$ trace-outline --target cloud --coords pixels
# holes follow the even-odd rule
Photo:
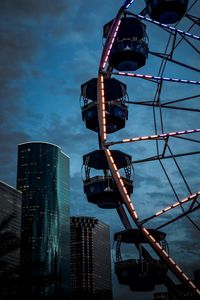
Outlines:
[[[17,155],[17,144],[32,140],[37,140],[55,143],[70,157],[71,179],[71,214],[94,216],[110,225],[112,242],[114,232],[122,230],[123,226],[118,215],[115,210],[104,210],[88,202],[84,193],[81,175],[82,155],[99,148],[97,134],[87,129],[82,121],[79,103],[80,85],[97,75],[102,48],[102,33],[103,25],[112,19],[122,3],[121,0],[111,1],[85,0],[69,1],[61,0],[57,1],[43,0],[1,0],[0,5],[0,21],[1,25],[0,42],[1,51],[0,110],[0,178],[11,185],[15,186]],[[170,186],[157,160],[151,163],[135,164],[135,180],[132,200],[137,209],[139,216],[148,215],[174,202]],[[177,221],[163,229],[167,231],[167,237],[172,255],[190,271],[197,266],[198,262],[194,253],[198,246],[199,232],[188,222]],[[136,105],[129,105],[129,117],[125,128],[115,134],[107,136],[109,140],[120,140],[124,138],[143,136],[154,134],[154,120],[152,108]],[[165,132],[189,129],[198,127],[197,113],[191,113],[182,111],[162,109],[162,118]],[[116,78],[127,84],[127,91],[131,101],[149,101],[153,99],[156,93],[157,85],[149,81],[133,78]],[[156,155],[156,142],[139,142],[131,144],[117,145],[110,148],[120,150],[132,156],[133,161],[146,157]],[[163,82],[163,89],[161,95],[161,101],[168,101],[197,93],[197,86]],[[199,162],[197,155],[177,159],[194,193],[198,187],[198,166]],[[144,300],[154,295],[131,292],[128,287],[119,285],[115,275],[113,275],[114,299],[133,299]],[[184,197],[188,194],[181,181],[179,173],[169,160],[165,160],[165,165],[179,195]],[[164,40],[163,30],[152,29],[148,23],[148,32],[150,44],[150,49],[163,50],[165,45],[158,44]],[[195,144],[170,138],[170,145],[175,153],[194,149]],[[158,60],[149,56],[146,66],[140,69],[137,73],[157,75],[158,67]],[[170,77],[179,76],[194,79],[192,75],[180,68],[169,67],[165,75]],[[158,133],[162,131],[160,119],[160,111],[156,108],[157,126]],[[194,66],[196,62],[196,56],[192,55],[187,51],[187,60]],[[194,100],[187,103],[195,108],[198,102]],[[191,217],[198,223],[198,214],[194,213]],[[157,218],[152,224],[156,226],[162,221]],[[134,5],[134,12],[138,9],[136,0]],[[200,135],[194,135],[197,140]],[[188,261],[184,259],[188,254]]]
[[[5,13],[6,12],[10,15],[15,16],[26,17],[30,18],[31,16],[35,18],[42,17],[45,15],[55,16],[56,17],[60,15],[65,9],[67,12],[70,7],[69,3],[65,3],[67,2],[61,0],[56,2],[52,1],[44,0],[39,1],[29,0],[28,2],[25,0],[2,0],[0,6],[1,11]]]
[[[23,131],[17,131],[13,129],[4,133],[1,129],[0,134],[1,147],[0,156],[0,166],[1,164],[0,173],[0,179],[14,187],[16,186],[17,159],[17,146],[22,140],[24,141],[28,141],[30,136]]]

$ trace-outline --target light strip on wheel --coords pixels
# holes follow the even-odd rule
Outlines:
[[[146,228],[143,227],[142,230],[150,241],[150,242],[156,251],[156,247],[158,251],[158,252],[162,258],[166,261],[170,262],[171,264],[172,269],[176,269],[180,278],[184,278],[184,279],[193,289],[194,290],[199,294],[200,294],[200,292],[197,288],[191,281],[188,277],[181,269],[171,258],[168,254],[161,246],[158,242],[155,242],[155,240]],[[164,254],[164,256],[163,258],[162,254]]]
[[[200,37],[196,35],[192,34],[188,32],[184,32],[183,30],[179,29],[176,28],[165,24],[159,22],[151,19],[147,17],[140,15],[136,15],[136,17],[140,19],[144,19],[149,22],[159,25],[159,26],[167,28],[173,31],[177,32],[181,34],[195,39],[200,40]]]
[[[118,20],[117,25],[116,23],[116,28],[112,29],[114,30],[114,34],[113,32],[110,33],[109,31],[110,35],[108,38],[113,35],[113,37],[110,43],[109,45],[108,43],[108,50],[106,51],[105,58],[102,63],[102,68],[104,69],[107,63],[109,56],[111,50],[116,37],[117,33],[118,32],[121,21],[122,20]]]
[[[129,196],[126,188],[119,172],[115,163],[113,163],[114,160],[112,156],[111,151],[108,149],[105,150],[105,151],[108,156],[108,162],[112,173],[114,178],[115,179],[122,197],[126,205],[130,212],[133,216],[135,221],[139,220],[138,219],[138,216],[136,212],[132,202],[131,201],[130,196]]]
[[[166,81],[175,82],[191,84],[200,84],[200,81],[194,80],[182,79],[174,78],[164,77],[149,75],[137,74],[133,73],[119,72],[112,72],[112,74],[117,75],[123,76],[134,77],[146,79],[152,79],[160,81]]]
[[[198,193],[193,194],[188,197],[181,200],[182,201],[176,202],[177,203],[170,205],[172,206],[169,206],[166,208],[156,213],[151,218],[158,216],[176,207],[181,205],[182,204],[187,202],[195,198],[199,195],[200,195],[200,192],[196,192]]]
[[[130,1],[125,1],[125,2],[122,8],[128,9],[127,8],[135,1],[133,0],[128,0]]]
[[[100,103],[102,114],[102,126],[103,131],[102,133],[103,139],[105,142],[106,138],[106,119],[105,104],[105,100],[104,85],[104,78],[101,74],[100,76],[101,88],[101,99]],[[101,123],[101,120],[100,121]]]
[[[176,132],[166,133],[155,135],[139,137],[132,138],[128,139],[124,139],[120,141],[115,141],[106,143],[107,146],[112,145],[123,143],[137,142],[138,141],[154,140],[162,138],[172,137],[174,136],[187,134],[196,133],[200,132],[200,129],[191,129],[193,130],[178,131]]]

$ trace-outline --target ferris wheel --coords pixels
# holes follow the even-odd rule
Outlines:
[[[103,26],[103,36],[104,44],[101,56],[97,78],[92,78],[81,85],[82,113],[82,118],[87,128],[98,134],[99,149],[83,155],[84,177],[84,191],[89,202],[95,204],[102,209],[116,209],[125,229],[113,235],[116,243],[116,251],[115,272],[120,283],[127,285],[134,291],[153,291],[156,285],[163,284],[179,299],[184,299],[186,294],[196,299],[200,299],[200,288],[199,283],[189,277],[181,266],[171,254],[168,235],[173,234],[178,222],[185,218],[195,229],[199,234],[200,228],[193,215],[200,207],[199,198],[200,192],[191,185],[189,175],[185,176],[188,160],[192,161],[200,154],[199,143],[198,114],[200,110],[197,104],[200,83],[198,76],[200,70],[197,64],[200,52],[198,46],[200,38],[195,31],[199,30],[200,20],[193,12],[198,5],[197,1],[179,0],[145,0],[139,13],[134,13],[134,6],[138,1],[126,0],[119,10],[114,18]],[[151,180],[155,170],[157,180],[162,183],[162,188],[156,183],[160,193],[155,193],[154,204],[148,205],[143,198],[142,203],[133,196],[138,186],[134,179],[137,175],[136,170],[140,165],[153,163],[157,166],[148,169]],[[122,243],[129,244],[134,244],[139,254],[139,259],[122,259]],[[147,134],[137,135],[138,127],[131,129],[139,119],[142,133],[147,130]],[[142,188],[147,192],[153,187],[148,185],[148,177],[147,184]],[[133,136],[123,136],[123,130],[130,135],[132,129]],[[131,128],[125,131],[126,127],[131,120]],[[132,91],[133,96],[128,96],[128,88]],[[155,197],[170,198],[161,201]],[[122,76],[130,86],[121,81]],[[157,255],[157,259],[153,258],[152,251]],[[123,147],[127,147],[128,152],[123,152]],[[146,118],[147,114],[151,116],[151,121]],[[165,180],[159,181],[162,175]],[[135,111],[130,114],[132,107]],[[181,232],[177,232],[177,239]]]

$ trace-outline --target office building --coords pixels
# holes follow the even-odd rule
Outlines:
[[[0,296],[16,296],[19,284],[20,253],[20,243],[21,221],[21,192],[1,181],[0,182],[0,234],[1,238],[0,249]]]
[[[169,299],[169,294],[166,292],[158,292],[160,293],[155,293],[154,296],[154,300],[169,300],[170,298]]]
[[[39,297],[61,298],[68,297],[70,290],[70,219],[69,198],[70,188],[69,157],[61,151],[60,147],[53,144],[42,142],[29,142],[18,145],[17,185],[17,189],[22,192],[22,232],[21,236],[22,240],[21,246],[22,294],[28,297],[32,296],[35,299]]]
[[[109,226],[95,218],[82,216],[73,216],[71,219],[71,277],[72,299],[77,299],[84,296],[86,299],[105,300],[112,300],[112,289],[111,266],[110,239]]]

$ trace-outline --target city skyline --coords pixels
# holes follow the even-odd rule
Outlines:
[[[86,129],[82,121],[79,101],[80,89],[81,84],[97,76],[98,66],[102,48],[102,30],[104,25],[114,17],[123,1],[102,1],[100,6],[98,1],[78,1],[71,3],[62,0],[56,1],[35,1],[23,1],[8,0],[0,2],[2,31],[1,35],[2,49],[2,75],[1,87],[2,97],[0,114],[1,120],[1,141],[0,152],[1,158],[0,179],[14,187],[16,180],[17,144],[29,141],[43,141],[59,145],[71,158],[71,207],[73,215],[80,215],[84,210],[84,215],[94,216],[110,225],[112,234],[124,228],[115,210],[105,210],[88,203],[83,191],[83,185],[81,176],[82,156],[98,148],[97,134]],[[161,208],[169,203],[174,202],[170,187],[160,167],[150,162],[143,165],[134,165],[135,172],[133,196],[138,211],[141,216],[145,215],[146,210],[153,212],[155,207]],[[193,252],[199,253],[198,232],[186,218],[166,228],[170,250],[178,261],[185,266],[186,271],[190,274],[199,262],[193,256]],[[153,134],[152,111],[145,107],[129,105],[129,117],[126,128],[117,135],[117,140],[126,137],[148,135]],[[165,132],[199,128],[198,115],[183,111],[171,111],[165,110]],[[152,88],[146,81],[118,78],[127,84],[127,91],[131,100],[152,98]],[[199,159],[197,155],[179,160],[193,193],[197,191],[199,186],[198,171]],[[164,31],[158,31],[148,24],[147,29],[151,49],[163,49],[166,41]],[[124,296],[128,300],[136,296],[138,300],[145,299],[146,295],[132,293],[128,288],[118,284],[115,274],[113,275],[114,299],[119,300]],[[153,156],[156,151],[154,147],[148,147],[144,144],[130,144],[125,150],[135,160],[148,153]],[[176,76],[195,80],[197,73],[192,71],[179,69],[169,65],[165,76]],[[172,163],[166,163],[171,176],[176,175],[173,179],[178,193],[182,199],[188,196],[187,190],[182,188],[181,181]],[[165,87],[165,96],[172,101],[175,93],[180,92],[180,98],[189,93],[186,86],[182,85],[181,90],[172,84],[171,88]],[[179,58],[194,65],[198,65],[198,58],[190,51],[190,47],[180,48],[180,52],[184,50],[184,59],[182,54],[177,54]],[[157,70],[156,60],[149,55],[146,66],[138,72],[142,74],[155,74]],[[133,11],[140,12],[145,3],[136,2],[132,5]],[[198,3],[193,9],[193,13],[199,9]],[[198,215],[194,213],[194,220],[198,222]],[[191,32],[198,34],[195,26]],[[185,263],[186,253],[189,259]],[[195,93],[197,89],[190,87]],[[179,143],[178,150],[183,146]]]

